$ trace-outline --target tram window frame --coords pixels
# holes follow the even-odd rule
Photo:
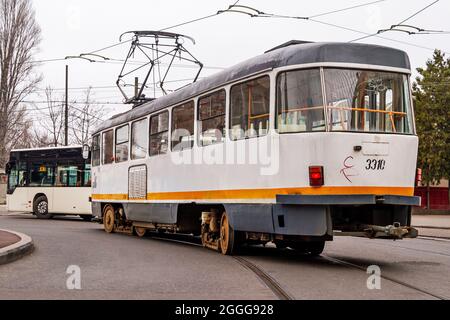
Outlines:
[[[149,152],[149,137],[146,132],[149,132],[149,118],[142,118],[144,119],[137,120],[131,123],[131,134],[130,145],[131,143],[130,158],[132,160],[139,160],[146,159]],[[135,156],[135,153],[134,153],[136,146],[141,145],[141,143],[137,144],[135,144],[135,132],[134,130],[137,125],[141,124],[142,122],[145,126],[144,131],[144,137],[145,141],[142,145],[144,149],[145,148],[143,152],[142,151],[142,156]]]
[[[230,90],[229,103],[229,121],[228,125],[230,131],[229,136],[232,141],[237,141],[258,138],[262,137],[267,136],[270,130],[271,122],[271,97],[272,91],[271,78],[269,74],[266,74],[261,76],[238,83],[232,86]],[[246,117],[248,124],[250,124],[249,128],[239,128],[241,134],[242,130],[246,129],[243,136],[237,137],[236,132],[238,124],[233,124],[233,92],[236,88],[263,80],[266,79],[268,85],[266,99],[267,97],[267,113],[263,113],[251,116],[247,114]],[[256,134],[257,135],[250,135],[251,125],[251,119],[248,118],[252,118],[257,120],[260,118],[267,118],[266,124],[267,128],[262,130],[263,133],[258,132],[256,128],[253,128]],[[241,119],[245,113],[242,112]],[[240,111],[243,111],[243,105]],[[246,107],[250,110],[249,106]],[[252,103],[252,108],[254,105]]]
[[[92,144],[92,167],[96,167],[100,166],[101,162],[101,136],[102,135],[98,134],[94,136],[93,135]]]
[[[161,112],[150,117],[149,128],[149,153],[150,157],[154,157],[162,155],[168,154],[169,150],[170,126],[170,113],[168,110]],[[154,137],[161,136],[159,137],[164,136],[165,133],[166,137],[166,138],[163,145],[163,139],[159,139],[159,146],[157,154],[153,152],[152,143],[152,138]],[[165,130],[159,130],[160,125],[159,120],[162,115],[167,115],[167,129]],[[152,128],[153,130],[152,121],[154,118],[158,118],[158,131],[153,133]],[[160,152],[164,144],[165,148],[164,152]]]
[[[224,143],[226,138],[226,122],[227,100],[227,93],[225,89],[222,89],[207,95],[199,98],[197,107],[198,137],[198,145],[201,147],[205,147],[222,143]],[[221,139],[211,143],[205,144],[204,138],[204,134],[208,131],[214,129],[219,129],[216,127],[209,127],[205,130],[203,126],[204,122],[211,121],[221,118],[223,120],[220,120],[223,125],[222,130],[222,134]],[[223,113],[219,113],[215,114],[212,110],[213,106],[213,100],[215,96],[218,102],[222,94],[223,96]],[[202,119],[202,101],[206,100],[209,99],[209,107],[210,111],[208,116]]]
[[[193,149],[194,145],[195,137],[195,102],[192,100],[185,103],[172,108],[171,129],[172,132],[170,142],[172,152],[176,152]],[[188,115],[188,113],[184,114],[190,117],[186,120],[179,122],[186,124],[187,122],[190,128],[177,128],[179,124],[176,123],[177,119],[176,114],[177,110],[187,109],[187,110],[192,113]],[[178,135],[176,130],[185,130],[189,131],[190,135]],[[189,141],[183,141],[187,137]],[[174,141],[177,137],[180,141]],[[188,123],[189,120],[192,123]]]
[[[128,124],[115,128],[115,142],[114,140],[115,146],[114,155],[115,163],[121,163],[126,162],[129,160],[130,156],[130,148],[129,144],[130,140],[130,128],[129,124]],[[119,141],[118,139],[118,135],[120,131],[125,129],[126,127],[126,135],[127,139],[122,141],[123,140]],[[125,145],[126,149],[126,157],[124,156],[123,158],[119,157],[118,152],[118,150],[122,149]]]
[[[102,133],[102,165],[109,165],[114,163],[114,131],[115,130],[111,129]],[[106,153],[107,151],[106,144],[108,142],[108,151],[110,151],[110,155],[111,155],[110,159],[106,161]],[[107,135],[110,135],[110,141],[107,141],[106,140]]]
[[[324,104],[324,95],[322,79],[322,68],[318,67],[313,68],[308,68],[292,69],[278,72],[276,76],[275,87],[275,129],[278,134],[296,134],[322,132],[326,132],[327,129],[326,116]],[[305,124],[304,122],[305,130],[288,130],[284,131],[280,130],[280,116],[281,118],[280,110],[285,109],[289,112],[289,107],[282,107],[280,101],[279,84],[282,76],[290,73],[305,72],[310,72],[313,71],[318,72],[319,86],[318,92],[320,93],[320,97],[318,101],[319,106],[315,106],[302,108],[298,108],[297,112],[304,112],[320,110],[323,116],[322,124],[323,129],[319,130],[315,130],[313,125],[311,125],[311,129],[309,131],[307,121],[311,121],[306,117],[304,117]],[[297,123],[296,126],[300,129],[301,124]],[[306,100],[310,100],[309,96]],[[283,125],[287,126],[290,124],[285,124]],[[301,90],[301,87],[296,90]],[[297,122],[301,121],[297,119]]]

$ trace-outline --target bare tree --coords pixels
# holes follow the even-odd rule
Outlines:
[[[52,146],[57,147],[61,144],[61,139],[63,138],[64,124],[64,106],[59,102],[55,101],[54,96],[53,90],[51,87],[47,87],[45,91],[46,98],[47,102],[47,106],[46,111],[38,110],[42,113],[47,116],[44,120],[39,122],[39,129],[44,129],[48,139],[49,138]],[[43,133],[39,130],[40,131],[34,131],[37,133],[36,137],[41,138]]]
[[[8,153],[15,143],[24,137],[24,130],[26,127],[26,109],[21,106],[21,101],[35,89],[41,78],[34,74],[35,63],[33,63],[33,56],[41,40],[41,30],[36,21],[34,11],[30,0],[0,0],[0,167],[4,167]]]
[[[103,121],[102,119],[106,114],[107,112],[104,106],[93,105],[91,98],[91,87],[85,93],[85,97],[84,104],[81,106],[72,105],[70,114],[72,119],[70,119],[71,125],[70,125],[72,132],[72,139],[71,139],[74,144],[81,145],[88,144],[89,142],[92,131],[97,126]]]

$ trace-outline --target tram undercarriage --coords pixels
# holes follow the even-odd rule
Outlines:
[[[241,204],[211,205],[177,204],[176,223],[157,223],[150,217],[145,221],[138,221],[133,215],[133,210],[128,206],[126,211],[121,204],[104,204],[98,219],[108,233],[118,232],[132,234],[143,237],[149,232],[167,233],[191,235],[200,238],[204,247],[228,255],[234,254],[241,245],[266,245],[272,242],[279,249],[291,248],[303,254],[319,255],[323,252],[326,241],[332,241],[337,236],[345,236],[396,240],[418,237],[418,231],[411,227],[411,205],[407,202],[414,198],[397,197],[393,198],[372,196],[376,204],[331,204],[326,202],[344,202],[342,197],[314,198],[292,198],[280,197],[277,205],[245,205]],[[321,199],[325,204],[310,204]],[[367,198],[360,198],[355,202],[367,201]],[[304,204],[293,203],[301,200]]]

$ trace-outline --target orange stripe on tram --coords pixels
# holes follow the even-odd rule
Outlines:
[[[201,191],[183,192],[149,193],[147,200],[155,201],[198,200],[225,200],[260,199],[275,199],[277,195],[349,195],[353,194],[362,195],[385,195],[414,196],[414,188],[406,187],[323,187],[319,188],[291,188],[269,189],[255,189],[233,190]],[[125,200],[129,200],[128,195],[124,194],[95,194],[92,198],[97,201],[102,200],[111,200],[116,201]]]

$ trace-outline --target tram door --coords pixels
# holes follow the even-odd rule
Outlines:
[[[129,168],[128,185],[128,196],[129,200],[147,200],[147,177],[148,173],[147,166],[143,165],[141,166],[137,166]]]

